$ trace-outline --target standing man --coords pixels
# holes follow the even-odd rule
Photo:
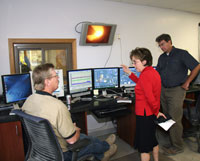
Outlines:
[[[78,154],[78,158],[79,157],[89,154],[93,154],[96,159],[103,161],[108,161],[112,155],[116,152],[117,148],[116,144],[114,144],[116,137],[114,134],[110,135],[105,141],[100,141],[98,138],[90,137],[80,133],[80,128],[76,126],[76,124],[72,122],[70,113],[67,108],[63,102],[53,97],[52,94],[58,87],[58,77],[55,71],[53,64],[47,63],[48,64],[43,64],[36,67],[33,72],[33,76],[34,88],[36,89],[36,93],[32,94],[25,102],[22,108],[24,112],[32,115],[41,117],[47,119],[50,123],[57,137],[63,152],[64,158],[65,161],[71,161],[72,156],[72,152],[67,150],[67,144],[73,144],[80,139],[84,138],[88,138],[91,140],[91,144],[81,149]]]
[[[162,34],[155,39],[161,49],[164,53],[160,55],[157,66],[157,70],[160,74],[162,83],[161,94],[161,102],[162,108],[164,113],[169,113],[174,121],[177,122],[169,129],[170,140],[170,144],[163,146],[164,154],[169,155],[174,155],[183,152],[184,148],[182,136],[183,132],[182,122],[183,110],[183,103],[186,93],[187,89],[188,91],[190,82],[193,80],[198,73],[200,69],[199,62],[194,59],[186,50],[176,48],[172,45],[172,41],[170,35],[166,34]],[[188,69],[191,71],[188,77]]]

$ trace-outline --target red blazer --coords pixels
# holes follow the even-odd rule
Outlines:
[[[153,114],[157,116],[158,112],[159,114],[160,104],[161,85],[161,79],[159,74],[152,66],[148,66],[142,71],[139,77],[139,78],[132,73],[129,77],[131,79],[136,83],[135,92],[135,111],[136,115],[144,116],[144,111],[146,112],[146,116],[152,115]]]

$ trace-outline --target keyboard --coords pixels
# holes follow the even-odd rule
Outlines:
[[[0,106],[0,108],[4,108],[13,106],[13,104],[9,104],[1,103]]]
[[[107,101],[113,100],[113,98],[104,97],[100,98],[102,97],[98,98],[95,98],[96,101],[106,102]]]
[[[101,110],[96,111],[100,114],[100,115],[105,114],[116,112],[125,110],[128,108],[126,107],[122,107],[124,106],[118,108],[112,109],[114,108],[109,108]]]
[[[85,109],[89,109],[89,108],[91,105],[91,101],[78,101],[74,103],[73,103],[70,105],[71,109],[71,111],[85,111]]]

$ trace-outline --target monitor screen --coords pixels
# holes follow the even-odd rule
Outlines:
[[[58,74],[58,79],[59,81],[58,88],[51,94],[54,95],[57,97],[64,97],[64,90],[63,75],[63,70],[61,69],[55,69],[57,76]]]
[[[72,95],[72,97],[77,97],[86,95],[90,95],[92,90],[92,69],[82,69],[78,70],[68,70],[67,73],[67,77],[68,93]]]
[[[26,98],[32,94],[31,80],[30,75],[29,73],[25,73],[21,74],[17,74],[7,75],[2,75],[2,80],[3,92],[5,99],[5,103],[12,103],[22,101],[26,99]]]
[[[200,85],[200,71],[191,83],[193,85]]]
[[[135,82],[131,80],[127,74],[123,71],[123,68],[120,68],[119,71],[120,75],[119,80],[120,78],[120,87],[133,87],[137,84]],[[134,67],[129,67],[129,68],[131,71],[132,72],[138,77],[139,77],[140,73],[139,71],[138,73]]]
[[[93,69],[93,76],[94,82],[93,80],[94,85],[94,89],[100,89],[113,88],[117,88],[119,87],[118,78],[118,69],[117,67],[115,68],[97,68]]]
[[[82,24],[81,36],[80,37],[80,42],[79,44],[83,46],[95,46],[112,45],[113,43],[114,37],[117,25],[113,24],[96,23],[86,22]]]

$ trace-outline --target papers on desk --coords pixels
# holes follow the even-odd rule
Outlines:
[[[132,100],[117,100],[117,103],[132,103]]]
[[[167,130],[176,122],[174,120],[170,119],[164,122],[159,123],[157,124],[165,130],[165,131],[169,131]]]
[[[117,97],[117,103],[132,103],[132,100],[127,97]]]

